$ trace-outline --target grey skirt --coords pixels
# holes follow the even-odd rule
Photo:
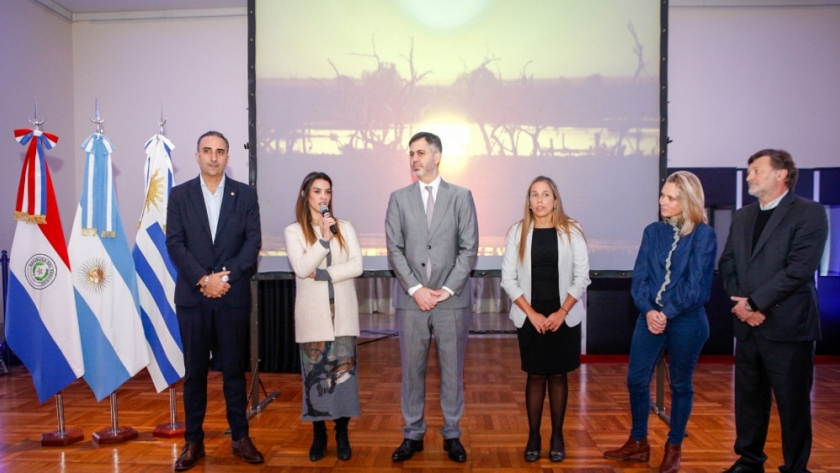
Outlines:
[[[360,413],[359,388],[356,372],[356,337],[337,337],[335,341],[311,342],[299,344],[303,383],[303,395],[302,420],[307,421],[333,420],[342,417],[358,417]]]

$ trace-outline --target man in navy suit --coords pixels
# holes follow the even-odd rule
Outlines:
[[[445,450],[452,461],[466,462],[467,453],[460,441],[461,431],[458,425],[464,409],[463,371],[471,311],[470,273],[477,257],[478,229],[474,200],[470,191],[442,180],[439,174],[442,146],[440,138],[427,131],[414,134],[409,143],[409,161],[412,172],[418,181],[391,194],[386,217],[386,239],[389,262],[401,286],[396,292],[395,303],[399,327],[402,367],[401,407],[405,422],[403,442],[392,455],[393,461],[405,461],[424,448],[423,439],[426,431],[425,408],[425,379],[431,334],[435,335],[441,375],[440,400],[444,421],[441,431]]]
[[[248,337],[251,300],[250,279],[255,272],[261,243],[260,215],[256,191],[249,186],[226,177],[225,170],[229,157],[229,142],[220,132],[208,131],[199,138],[195,157],[200,169],[200,176],[173,188],[170,194],[167,212],[166,246],[178,273],[175,294],[175,301],[185,359],[184,404],[186,419],[185,446],[174,467],[178,471],[189,470],[205,455],[203,425],[207,401],[207,379],[211,356],[214,366],[221,367],[228,422],[232,433],[232,452],[248,463],[262,463],[264,458],[251,441],[246,413],[247,393],[245,376],[248,360]]]
[[[736,439],[734,450],[740,457],[728,471],[734,473],[763,472],[767,457],[764,450],[769,424],[772,399],[771,392],[775,395],[782,431],[783,472],[806,472],[812,444],[810,393],[813,382],[815,341],[821,338],[815,275],[823,253],[828,229],[826,213],[822,205],[798,196],[793,192],[798,173],[790,154],[783,150],[765,149],[749,157],[747,180],[750,194],[759,200],[735,212],[719,267],[725,290],[734,302],[734,330],[737,341],[735,364],[735,403]]]

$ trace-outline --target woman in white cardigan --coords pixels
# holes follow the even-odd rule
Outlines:
[[[327,444],[326,420],[335,420],[337,458],[347,461],[352,455],[347,429],[350,418],[360,415],[359,391],[356,373],[356,338],[359,334],[358,307],[354,278],[362,274],[363,268],[361,251],[354,228],[349,222],[332,218],[332,181],[326,173],[314,172],[304,177],[296,204],[296,222],[285,228],[285,239],[289,261],[296,275],[295,336],[300,348],[303,382],[303,397],[302,420],[313,422],[313,441],[309,454],[310,461],[318,461],[325,456]],[[329,211],[322,215],[321,208]]]
[[[511,308],[510,317],[516,326],[523,371],[528,373],[526,385],[526,407],[529,425],[529,435],[524,454],[525,460],[531,462],[539,460],[541,447],[540,424],[547,385],[551,415],[551,435],[549,459],[554,462],[562,462],[566,455],[562,431],[568,395],[567,373],[580,367],[581,335],[580,323],[585,315],[584,303],[580,302],[590,282],[587,246],[580,225],[565,214],[556,184],[549,177],[539,176],[531,182],[526,199],[523,220],[514,224],[508,232],[502,268],[502,286],[514,304]]]

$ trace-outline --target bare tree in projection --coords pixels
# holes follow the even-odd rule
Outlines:
[[[363,71],[360,79],[354,80],[342,75],[331,59],[329,62],[335,73],[337,86],[332,89],[341,114],[340,120],[354,130],[349,141],[345,141],[335,133],[331,134],[331,139],[337,144],[345,155],[361,150],[380,151],[384,150],[393,151],[402,149],[404,129],[412,122],[407,110],[407,106],[417,85],[433,71],[418,72],[414,63],[414,47],[412,39],[408,56],[403,56],[408,62],[410,75],[407,79],[401,76],[395,63],[382,60],[376,50],[375,39],[372,38],[371,53],[351,53],[355,56],[375,60],[376,66],[373,70]]]

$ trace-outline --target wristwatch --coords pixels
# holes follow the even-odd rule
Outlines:
[[[205,287],[209,284],[209,275],[206,275],[203,281],[202,285]]]
[[[755,310],[751,305],[749,301],[749,299],[748,298],[745,302],[745,307],[746,311],[750,312],[754,312]]]

